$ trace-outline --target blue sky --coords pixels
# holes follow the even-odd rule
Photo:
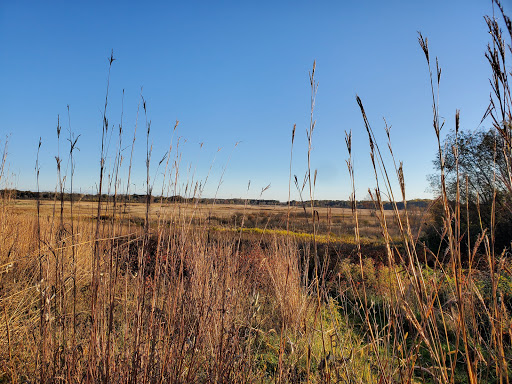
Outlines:
[[[430,197],[426,175],[431,173],[436,144],[432,124],[429,81],[425,59],[417,41],[417,30],[428,38],[432,56],[438,56],[442,70],[439,109],[448,129],[452,128],[456,109],[460,109],[462,129],[475,130],[488,104],[490,71],[484,55],[489,36],[482,16],[492,13],[491,1],[382,2],[382,1],[347,2],[273,1],[198,1],[153,3],[133,2],[47,2],[3,1],[0,6],[0,138],[2,147],[8,137],[8,178],[10,185],[22,189],[36,189],[35,167],[37,143],[42,136],[40,189],[55,190],[57,179],[55,160],[57,153],[56,122],[59,114],[63,131],[60,146],[64,165],[69,125],[66,105],[70,107],[71,130],[79,137],[73,188],[88,192],[95,191],[98,183],[102,117],[110,53],[113,48],[115,60],[112,67],[107,115],[110,123],[117,127],[121,119],[121,105],[123,99],[123,170],[121,182],[124,186],[141,89],[146,102],[153,149],[151,176],[156,191],[161,190],[163,164],[158,170],[156,166],[171,144],[179,141],[181,186],[192,180],[204,180],[211,169],[204,195],[214,196],[225,168],[218,197],[259,197],[262,188],[271,185],[262,198],[287,200],[291,130],[297,124],[292,173],[302,179],[307,167],[306,130],[309,124],[310,92],[308,73],[316,59],[316,78],[319,83],[315,109],[316,127],[313,137],[312,167],[318,170],[316,199],[347,199],[350,192],[343,132],[352,130],[357,193],[361,200],[375,184],[370,166],[368,142],[355,96],[360,95],[382,149],[386,149],[383,116],[390,125],[396,159],[403,161],[408,198]],[[135,147],[131,191],[142,192],[145,188],[145,153],[144,116],[141,112]],[[112,136],[106,165],[111,167],[118,139]],[[174,136],[172,129],[176,120],[181,121]],[[299,197],[292,187],[292,198]]]

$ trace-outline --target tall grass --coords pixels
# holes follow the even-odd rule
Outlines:
[[[369,191],[380,227],[385,264],[367,257],[361,234],[351,131],[346,136],[348,174],[352,187],[353,238],[351,255],[319,232],[320,222],[315,203],[316,170],[312,171],[316,63],[310,74],[311,104],[305,176],[301,186],[297,177],[293,177],[302,201],[309,235],[298,237],[291,229],[290,203],[287,208],[285,229],[253,237],[245,229],[247,203],[234,230],[218,230],[211,221],[216,206],[199,204],[208,177],[202,181],[181,177],[179,139],[173,144],[176,122],[167,154],[158,165],[165,164],[160,197],[153,196],[155,181],[150,178],[152,155],[149,108],[141,93],[127,174],[122,166],[123,112],[122,108],[112,169],[108,169],[105,159],[110,155],[107,140],[114,127],[108,117],[109,89],[108,79],[103,117],[97,201],[93,204],[73,197],[74,156],[79,137],[71,130],[71,114],[68,107],[69,152],[65,170],[62,166],[60,118],[57,124],[58,152],[56,156],[58,183],[53,204],[39,199],[39,141],[35,167],[38,195],[34,210],[21,210],[12,195],[3,192],[0,209],[0,298],[1,302],[0,341],[0,382],[121,382],[130,383],[241,382],[342,382],[353,383],[436,382],[507,383],[511,381],[512,347],[512,279],[510,249],[495,250],[493,228],[482,228],[477,241],[471,244],[469,234],[462,232],[464,200],[458,192],[454,202],[447,195],[438,97],[441,71],[436,57],[434,69],[427,41],[420,33],[419,42],[426,59],[431,86],[433,126],[438,143],[444,227],[439,250],[425,247],[407,205],[403,165],[394,160],[390,130],[385,127],[393,163],[386,165],[361,99],[356,97],[368,138],[376,185]],[[492,70],[493,93],[489,114],[505,142],[508,188],[512,185],[510,136],[511,102],[505,55],[511,50],[495,19],[486,18],[493,39],[487,54]],[[146,147],[146,199],[142,214],[130,199],[131,170],[140,108],[144,111]],[[4,172],[7,150],[6,145],[1,164],[0,181],[8,190]],[[289,200],[291,195],[294,125],[290,153]],[[467,187],[468,179],[458,176],[457,191]],[[392,217],[383,210],[386,198],[393,205]],[[181,192],[189,200],[166,199]],[[459,133],[459,111],[455,112],[454,127]],[[114,63],[113,53],[107,62],[109,75]],[[474,265],[476,254],[487,264]],[[392,190],[394,177],[398,181],[399,191]],[[510,21],[503,15],[510,35]],[[69,179],[69,201],[65,196]]]

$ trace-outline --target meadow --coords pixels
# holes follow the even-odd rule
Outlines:
[[[437,94],[441,74],[437,60],[434,66],[426,38],[418,38],[428,66],[432,88],[433,133],[438,140],[440,164],[440,195],[427,209],[408,208],[402,166],[398,163],[386,164],[361,100],[357,98],[368,140],[376,178],[376,188],[369,191],[373,209],[359,209],[355,193],[351,132],[346,133],[347,167],[352,189],[352,208],[317,208],[313,198],[317,175],[311,168],[316,88],[314,64],[311,73],[311,121],[308,133],[308,169],[302,192],[309,197],[302,206],[203,203],[199,184],[187,185],[187,202],[155,196],[148,185],[144,202],[132,202],[124,185],[130,185],[130,167],[121,167],[120,144],[116,153],[107,154],[107,93],[103,118],[97,201],[84,201],[73,193],[74,152],[77,141],[71,135],[66,152],[70,166],[67,176],[61,171],[61,154],[56,154],[58,183],[53,200],[43,199],[37,190],[35,200],[16,199],[5,187],[0,206],[0,382],[33,383],[117,382],[130,383],[271,383],[509,383],[512,378],[512,263],[509,247],[495,248],[495,224],[486,227],[481,219],[477,237],[470,237],[468,180],[457,174],[454,194],[448,194],[444,163],[445,151],[454,151],[457,165],[457,148],[443,148]],[[511,51],[496,21],[487,19],[493,42],[488,53],[493,72],[495,109],[488,111],[504,141],[504,156],[510,160],[511,114],[505,52]],[[167,160],[163,190],[175,191],[180,179],[179,163]],[[150,173],[150,125],[146,125],[147,181]],[[426,233],[436,233],[438,246],[426,240]],[[512,180],[511,163],[507,162],[505,184]],[[1,183],[8,185],[4,173],[6,150],[2,159]],[[106,169],[106,154],[115,159],[111,169]],[[39,174],[39,151],[36,156],[37,178]],[[292,155],[296,128],[291,133]],[[495,215],[495,203],[491,204],[491,218]],[[62,132],[57,126],[57,141]]]

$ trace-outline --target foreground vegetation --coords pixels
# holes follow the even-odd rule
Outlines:
[[[440,194],[430,228],[422,228],[423,214],[408,210],[401,164],[392,166],[401,189],[394,192],[388,173],[361,100],[357,98],[368,136],[377,185],[370,193],[374,205],[372,213],[360,211],[353,188],[351,214],[337,228],[329,210],[321,211],[314,204],[315,175],[310,168],[316,89],[314,65],[311,74],[311,121],[308,133],[308,166],[302,188],[295,177],[297,189],[310,197],[295,211],[291,205],[262,215],[246,203],[227,215],[222,206],[201,204],[201,185],[189,185],[187,201],[153,200],[149,180],[150,149],[147,143],[147,193],[145,203],[128,202],[129,190],[120,187],[131,183],[129,169],[125,183],[121,175],[122,125],[112,170],[105,170],[108,97],[105,104],[98,202],[85,202],[73,200],[73,154],[77,141],[69,128],[69,174],[63,176],[57,154],[58,191],[53,202],[19,202],[8,193],[3,193],[0,208],[0,296],[2,311],[0,327],[0,382],[174,382],[375,382],[508,383],[512,378],[512,266],[509,247],[496,246],[496,187],[488,207],[490,221],[471,222],[469,180],[459,173],[457,143],[453,147],[454,186],[448,194],[437,94],[441,71],[432,72],[427,40],[419,35],[432,83],[434,131],[439,143]],[[500,193],[512,193],[510,92],[505,65],[507,46],[495,19],[487,19],[493,41],[487,54],[493,70],[494,106],[490,111],[505,160]],[[166,161],[162,189],[174,197],[180,173],[179,162]],[[351,134],[346,133],[349,178],[354,186]],[[57,125],[57,139],[61,141],[61,125]],[[457,112],[455,122],[455,136],[459,132]],[[386,212],[385,203],[394,209]]]

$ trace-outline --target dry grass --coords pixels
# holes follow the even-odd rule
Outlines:
[[[146,119],[147,181],[147,204],[135,204],[119,199],[123,177],[130,181],[131,160],[127,176],[121,173],[122,123],[112,169],[105,170],[106,146],[102,138],[100,183],[108,187],[108,198],[96,203],[80,201],[16,201],[5,193],[0,204],[0,382],[124,382],[128,383],[243,382],[308,382],[391,383],[398,382],[473,383],[510,382],[512,358],[512,266],[509,249],[494,250],[492,229],[482,228],[478,242],[467,246],[472,253],[467,259],[460,244],[468,239],[460,232],[462,200],[449,201],[442,176],[443,248],[430,250],[418,238],[424,213],[398,209],[395,201],[405,201],[405,185],[401,165],[384,163],[361,100],[357,98],[368,137],[378,187],[370,192],[375,210],[358,211],[353,187],[353,211],[319,209],[314,206],[315,173],[309,168],[302,192],[309,197],[306,209],[291,207],[261,207],[194,204],[201,193],[196,184],[186,186],[195,192],[191,204],[153,202],[149,171],[151,152],[145,100],[140,103]],[[489,110],[501,135],[510,138],[511,100],[506,74],[503,36],[494,20],[487,20],[493,41],[488,54],[495,76],[494,109]],[[428,42],[420,36],[432,84],[434,132],[439,140],[439,158],[443,166],[437,94],[441,74],[436,59],[436,73],[432,73]],[[164,189],[173,195],[180,180],[179,161],[166,163]],[[308,165],[310,161],[315,122],[313,115],[317,88],[314,65],[311,74],[311,119],[308,134]],[[346,136],[350,180],[355,184],[352,162],[351,133]],[[70,127],[69,153],[72,172],[67,176],[72,186],[74,137]],[[58,191],[66,189],[57,153]],[[384,211],[383,192],[392,197],[393,211]],[[103,134],[108,129],[106,88]],[[398,192],[391,189],[393,173],[401,187]],[[169,156],[181,157],[171,143]],[[476,254],[486,264],[472,264]],[[0,180],[8,188],[3,175],[4,155]],[[510,139],[505,154],[510,161]],[[369,257],[373,249],[380,257]],[[508,181],[512,174],[509,161]]]

